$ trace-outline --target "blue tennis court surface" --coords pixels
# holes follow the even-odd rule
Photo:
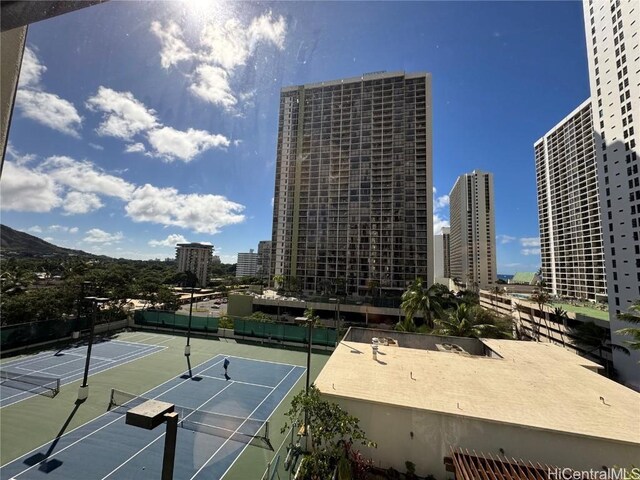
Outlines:
[[[87,347],[84,343],[54,351],[49,351],[1,364],[1,369],[20,375],[32,375],[40,377],[51,377],[60,378],[60,384],[64,385],[83,378]],[[136,360],[164,349],[164,346],[116,340],[96,341],[92,348],[91,360],[89,374],[94,374]],[[0,408],[13,404],[35,395],[34,391],[27,386],[17,389],[15,385],[10,386],[0,385]]]
[[[141,479],[161,477],[165,424],[150,431],[127,425],[123,413],[110,411],[0,468],[0,479],[46,479],[50,480],[75,479]],[[224,356],[217,356],[192,369],[192,378],[185,374],[174,378],[144,394],[148,398],[153,398],[203,412],[208,412],[266,421],[295,385],[306,370],[299,366],[229,356],[231,362],[226,379],[222,364]],[[221,479],[249,444],[235,439],[178,428],[174,479]],[[109,400],[105,398],[105,407]]]

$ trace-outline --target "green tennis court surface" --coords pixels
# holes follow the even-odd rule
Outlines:
[[[122,409],[126,410],[128,400],[153,398],[174,403],[186,420],[179,430],[174,478],[260,478],[274,453],[267,447],[280,445],[283,437],[280,431],[291,397],[304,387],[306,356],[304,352],[198,339],[192,339],[191,377],[184,354],[185,337],[140,332],[120,334],[116,340],[168,347],[153,354],[93,375],[90,379],[90,397],[84,404],[75,405],[79,382],[61,386],[60,393],[52,399],[38,395],[2,409],[0,440],[2,444],[0,478],[78,478],[160,478],[164,425],[150,432],[126,425]],[[316,376],[329,357],[314,353],[312,360],[312,379]],[[226,380],[221,362],[225,355],[230,357],[231,365]],[[112,389],[116,389],[116,407],[107,412],[112,395]],[[268,419],[268,443],[251,441],[264,435]]]

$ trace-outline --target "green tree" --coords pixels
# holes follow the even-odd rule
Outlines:
[[[173,290],[165,285],[159,287],[157,295],[157,301],[161,308],[165,310],[174,312],[179,309],[179,305],[177,297]]]
[[[441,318],[436,318],[433,333],[440,335],[477,338],[512,338],[511,331],[511,322],[494,317],[491,313],[477,306],[471,307],[465,304],[460,304],[457,308]]]
[[[268,315],[263,312],[262,312],[257,311],[252,313],[252,314],[249,318],[260,321],[260,322],[269,323],[273,323],[273,319]]]
[[[629,351],[626,347],[612,343],[610,337],[610,331],[597,325],[593,322],[584,322],[571,329],[570,334],[576,344],[586,350],[586,355],[598,351],[599,358],[603,358],[603,350],[606,348],[612,351],[619,351],[628,355]],[[610,378],[612,371],[612,366],[610,361],[605,361],[605,374]]]
[[[640,350],[640,327],[626,327],[616,331],[616,333],[631,337],[631,340],[625,340],[624,343],[628,344],[630,349],[636,350]],[[640,325],[640,300],[636,300],[629,308],[627,312],[618,315],[618,319],[636,325]]]
[[[434,316],[440,316],[443,312],[440,304],[441,298],[441,293],[438,287],[433,285],[427,289],[421,278],[417,278],[402,295],[402,300],[401,307],[408,319],[412,321],[417,313],[422,312],[426,325],[433,328],[433,322]]]
[[[502,294],[503,290],[500,286],[496,285],[491,288],[490,292],[492,295],[491,299],[492,301],[492,306],[496,307],[495,306],[494,300],[497,300],[498,296]]]
[[[567,324],[568,316],[566,311],[561,307],[555,307],[553,313],[554,318],[557,323],[562,325],[563,327],[561,330],[561,339],[563,347],[566,345],[565,341],[564,334],[567,328]]]
[[[547,336],[550,336],[550,332],[549,327],[547,320],[547,314],[545,306],[549,304],[550,298],[549,294],[545,292],[542,288],[541,288],[534,291],[530,298],[530,300],[536,303],[541,316],[541,320],[545,322],[547,330]],[[535,314],[533,319],[532,317],[532,323],[533,333],[536,341],[539,341],[540,337],[540,333],[541,323],[535,320]]]
[[[300,426],[302,418],[307,418],[308,426],[306,430],[309,435],[311,450],[303,465],[301,473],[303,479],[320,479],[331,478],[334,470],[340,459],[344,454],[345,445],[356,443],[374,448],[376,444],[367,439],[365,432],[359,427],[359,419],[343,410],[339,405],[321,398],[320,392],[315,385],[311,385],[308,393],[303,391],[297,394],[292,400],[290,409],[284,414],[288,418],[280,432],[285,433],[290,426]]]

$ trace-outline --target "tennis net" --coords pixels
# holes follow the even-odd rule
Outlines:
[[[265,420],[239,417],[220,413],[190,408],[174,404],[174,410],[179,416],[178,425],[184,429],[216,436],[247,444],[255,445],[273,450],[269,438],[269,422]],[[115,389],[112,388],[108,410],[123,414],[129,410],[150,400],[149,398]]]
[[[53,398],[60,392],[60,378],[33,375],[2,369],[0,371],[0,383],[3,387],[7,387]]]

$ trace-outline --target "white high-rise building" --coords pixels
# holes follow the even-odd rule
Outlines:
[[[594,125],[600,199],[612,342],[621,345],[630,339],[615,332],[632,324],[618,320],[618,314],[627,311],[632,302],[640,298],[640,160],[638,153],[640,137],[640,30],[640,3],[636,0],[584,0],[583,5]],[[640,352],[632,350],[630,355],[614,350],[614,365],[622,381],[640,390]]]
[[[497,280],[493,180],[493,174],[475,170],[471,173],[462,175],[458,178],[450,194],[450,258],[451,278],[456,279],[466,285],[468,289],[486,288],[494,284]]]
[[[591,99],[587,99],[534,144],[535,157],[541,251],[542,275],[549,293],[563,297],[588,299],[593,301],[605,299],[607,294],[598,188],[596,158],[592,116]]]
[[[365,296],[374,285],[387,294],[401,294],[412,281],[419,277],[428,285],[433,284],[432,124],[431,75],[425,73],[370,73],[359,77],[285,88],[281,89],[272,235],[272,275],[282,275],[286,281],[305,291],[332,291]]]
[[[434,279],[446,278],[450,278],[450,227],[443,227],[440,234],[434,236]]]
[[[176,259],[178,266],[178,272],[184,272],[189,271],[195,274],[198,279],[198,283],[200,287],[205,287],[208,282],[208,267],[211,260],[214,246],[210,244],[200,243],[178,243],[176,246]]]
[[[249,253],[238,253],[237,263],[236,268],[236,277],[255,276],[257,272],[258,262],[258,253],[254,253],[254,249],[250,249]]]

